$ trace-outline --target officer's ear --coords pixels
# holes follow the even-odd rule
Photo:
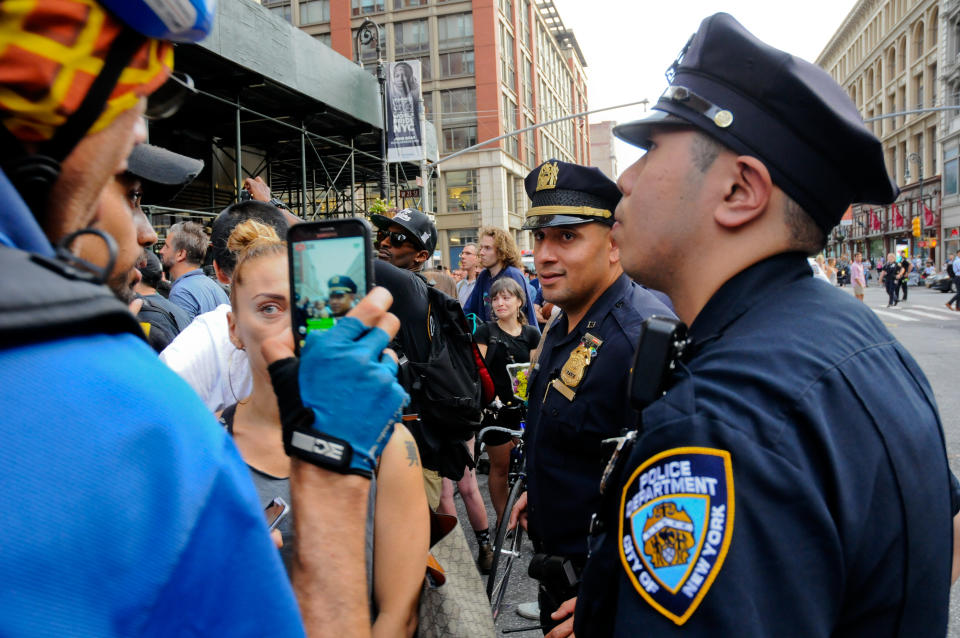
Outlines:
[[[417,264],[421,264],[425,262],[430,257],[430,253],[426,250],[420,250],[414,257],[414,259]]]
[[[724,190],[723,202],[715,208],[714,219],[719,225],[732,231],[759,218],[769,207],[774,188],[769,172],[763,162],[754,157],[743,155],[735,157],[731,155],[726,158],[717,158],[726,161],[721,177]]]

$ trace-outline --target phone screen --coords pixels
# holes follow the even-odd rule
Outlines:
[[[342,236],[336,225],[320,227],[316,232],[309,232],[307,238],[299,239],[292,234],[290,239],[291,271],[294,305],[293,311],[294,330],[298,347],[302,347],[308,333],[318,330],[326,330],[334,326],[337,320],[347,314],[359,301],[370,287],[368,279],[370,253],[368,237],[364,235]]]

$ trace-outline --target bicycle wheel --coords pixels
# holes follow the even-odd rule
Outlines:
[[[518,499],[525,488],[525,481],[520,477],[511,488],[504,510],[504,514],[498,526],[495,541],[493,558],[490,572],[487,582],[487,593],[490,600],[493,619],[497,618],[504,598],[512,569],[515,563],[519,559],[523,537],[523,528],[518,524],[514,530],[508,530],[509,515]]]

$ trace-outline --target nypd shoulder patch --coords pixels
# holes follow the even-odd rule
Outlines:
[[[683,447],[667,450],[652,457],[633,472],[622,493],[619,523],[620,556],[628,578],[642,597],[659,612],[678,625],[684,624],[698,607],[720,571],[730,545],[734,521],[734,490],[731,457],[728,451],[698,447]]]

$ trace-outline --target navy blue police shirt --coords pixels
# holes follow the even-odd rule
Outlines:
[[[634,425],[637,415],[627,400],[627,376],[643,319],[653,315],[673,317],[674,313],[651,292],[622,274],[594,303],[569,335],[566,314],[561,314],[547,334],[535,372],[531,375],[526,433],[527,442],[528,526],[531,535],[546,553],[586,559],[589,519],[599,503],[598,484],[606,461],[601,451],[601,440],[620,435],[622,428]],[[587,332],[602,341],[571,401],[550,385]]]
[[[774,256],[736,275],[713,296],[691,326],[692,350],[669,393],[643,411],[640,435],[603,496],[601,529],[591,539],[591,554],[581,584],[575,619],[577,637],[634,636],[641,626],[645,636],[943,636],[946,630],[951,564],[951,526],[955,480],[948,468],[942,428],[931,388],[916,363],[867,306],[841,291],[812,278],[804,255],[793,253]]]

